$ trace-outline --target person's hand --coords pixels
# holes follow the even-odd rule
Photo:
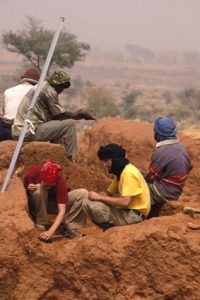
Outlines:
[[[44,232],[40,235],[40,239],[45,240],[46,241],[51,239],[53,234],[50,230]]]
[[[97,201],[102,199],[102,195],[98,193],[91,191],[91,193],[90,191],[88,195],[90,200],[92,200]]]
[[[90,113],[84,110],[81,109],[76,112],[77,116],[79,119],[92,120],[96,120]]]
[[[38,189],[40,184],[32,184],[32,183],[28,185],[28,190],[33,191],[34,191]]]

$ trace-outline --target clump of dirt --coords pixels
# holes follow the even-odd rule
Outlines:
[[[64,174],[71,188],[85,187],[89,189],[100,190],[105,189],[110,181],[109,176],[102,167],[96,156],[96,152],[99,146],[112,142],[119,143],[127,149],[127,155],[131,162],[141,169],[147,170],[154,144],[151,125],[132,121],[125,121],[118,119],[101,120],[92,128],[87,131],[80,142],[80,151],[73,164],[66,159],[64,148],[60,145],[33,142],[24,144],[19,159],[17,168],[18,176],[15,172],[6,192],[0,195],[0,239],[1,243],[0,252],[0,292],[2,300],[13,299],[17,300],[29,298],[31,300],[65,300],[69,299],[100,300],[130,300],[134,299],[163,300],[198,300],[200,291],[200,254],[199,232],[188,229],[186,225],[191,218],[181,212],[181,204],[198,204],[199,189],[200,155],[199,141],[194,141],[181,135],[180,138],[190,153],[194,167],[186,184],[181,201],[165,208],[168,215],[152,219],[138,224],[113,228],[103,233],[90,223],[86,228],[87,236],[71,240],[62,239],[47,245],[39,241],[38,235],[28,215],[27,208],[26,196],[21,179],[30,165],[43,162],[50,158],[55,162],[62,165]],[[1,142],[0,147],[1,184],[3,182],[7,168],[15,146],[15,142]]]

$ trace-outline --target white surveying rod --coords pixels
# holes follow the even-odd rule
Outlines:
[[[29,125],[29,120],[31,116],[32,111],[37,100],[37,98],[41,90],[41,87],[44,80],[55,49],[60,33],[61,30],[65,19],[61,16],[59,25],[54,35],[48,54],[44,65],[42,71],[40,78],[33,96],[30,106],[29,106],[27,115],[19,138],[10,164],[6,177],[1,190],[1,193],[5,192],[6,190],[11,177],[20,151],[22,146],[27,129]]]

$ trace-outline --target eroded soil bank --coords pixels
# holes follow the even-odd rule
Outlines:
[[[96,151],[100,145],[112,142],[117,142],[127,149],[127,155],[131,162],[143,170],[147,170],[154,144],[151,125],[132,121],[125,121],[118,119],[109,119],[100,121],[88,131],[79,142],[80,146],[79,154],[73,164],[66,160],[64,149],[59,145],[35,142],[23,145],[18,164],[18,175],[15,173],[6,192],[0,195],[0,300],[17,300],[21,299],[40,300],[66,300],[71,299],[108,300],[112,299],[121,300],[143,299],[156,300],[200,299],[200,244],[199,231],[193,231],[187,228],[187,222],[191,221],[190,217],[181,213],[182,205],[200,206],[199,200],[200,188],[199,180],[200,166],[200,141],[190,139],[182,135],[178,136],[189,152],[194,167],[186,184],[183,195],[178,203],[174,203],[165,207],[162,217],[145,221],[139,224],[115,228],[103,233],[90,222],[84,230],[88,236],[69,241],[62,239],[50,244],[43,244],[38,239],[38,234],[28,216],[26,204],[26,196],[21,180],[25,171],[30,165],[43,162],[50,158],[54,161],[61,164],[69,185],[72,189],[82,187],[92,190],[103,190],[111,180],[96,158]],[[0,182],[4,180],[7,168],[15,146],[15,141],[0,142]]]

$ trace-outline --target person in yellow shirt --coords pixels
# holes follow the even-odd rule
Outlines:
[[[83,199],[83,208],[89,218],[96,224],[105,230],[113,226],[121,226],[141,222],[147,217],[150,210],[150,193],[146,182],[143,176],[137,168],[132,164],[129,161],[126,157],[126,151],[120,146],[116,144],[108,144],[108,145],[100,147],[97,154],[99,158],[110,173],[114,174],[114,178],[111,184],[108,188],[106,194],[99,193],[92,191],[89,192],[88,199]]]

